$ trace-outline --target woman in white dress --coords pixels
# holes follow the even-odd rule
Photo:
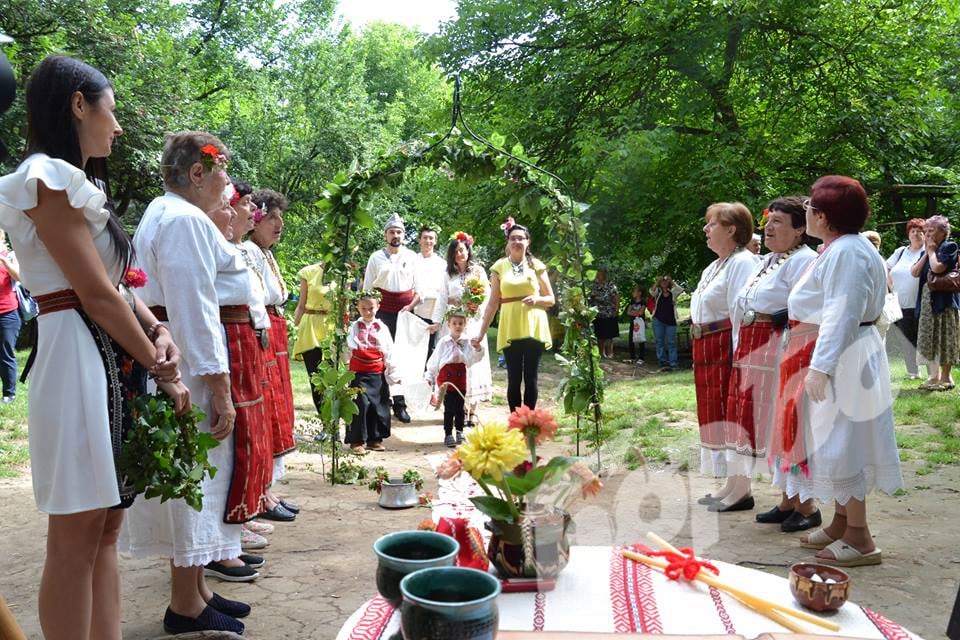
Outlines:
[[[816,560],[846,567],[881,563],[881,554],[868,531],[865,496],[875,488],[891,494],[903,485],[895,438],[888,362],[882,340],[874,324],[884,306],[886,290],[886,269],[882,258],[871,243],[859,233],[870,213],[865,190],[858,181],[844,176],[825,176],[813,184],[807,207],[807,233],[823,241],[823,250],[796,283],[788,298],[789,340],[781,360],[779,391],[771,453],[780,474],[779,482],[788,496],[836,504],[831,524],[802,538],[802,547],[817,549]]]
[[[223,208],[226,184],[226,147],[214,136],[200,131],[168,135],[161,160],[161,171],[166,192],[150,203],[133,238],[138,261],[149,277],[142,297],[166,323],[183,351],[184,379],[196,403],[208,418],[198,426],[222,442],[209,453],[210,462],[221,471],[203,480],[203,511],[197,512],[181,500],[140,500],[131,510],[125,526],[125,546],[133,557],[162,557],[171,559],[171,600],[164,616],[164,627],[170,634],[212,630],[242,633],[244,625],[235,618],[249,614],[250,606],[214,595],[205,582],[203,570],[207,563],[240,557],[240,525],[224,523],[234,461],[234,426],[237,415],[231,385],[231,359],[242,354],[233,343],[234,327],[249,325],[250,275],[241,257],[205,212]]]
[[[488,277],[482,266],[476,263],[472,252],[473,238],[460,231],[448,245],[446,254],[447,268],[446,286],[441,288],[440,296],[434,309],[433,322],[440,323],[441,328],[438,333],[438,340],[449,333],[447,323],[442,321],[448,307],[461,305],[466,282],[471,279],[475,278],[481,281],[484,287],[484,300],[473,309],[468,310],[472,315],[467,321],[467,325],[464,331],[465,336],[472,337],[478,334],[489,300],[490,286]],[[492,379],[488,345],[481,341],[482,357],[468,368],[466,401],[467,415],[465,426],[470,427],[474,425],[477,408],[480,402],[489,402],[492,396]]]
[[[119,479],[114,462],[122,438],[123,400],[126,392],[143,392],[140,379],[128,387],[119,363],[132,357],[137,364],[153,372],[161,388],[175,399],[178,412],[190,409],[189,392],[179,381],[179,354],[168,333],[140,300],[117,290],[132,255],[129,237],[107,207],[107,196],[90,180],[106,178],[104,164],[95,160],[110,155],[113,140],[123,132],[114,115],[115,100],[110,83],[100,72],[79,60],[57,56],[46,58],[33,73],[27,86],[27,156],[16,172],[0,179],[0,221],[18,255],[22,280],[40,302],[36,356],[30,376],[28,419],[33,487],[39,510],[48,514],[47,555],[38,593],[41,630],[47,639],[121,639],[120,588],[116,542],[125,511],[133,497]]]
[[[726,477],[726,408],[733,353],[736,349],[739,326],[732,322],[733,308],[739,292],[759,264],[759,257],[744,248],[753,235],[753,221],[749,210],[741,203],[721,203],[711,204],[706,210],[704,231],[708,246],[718,257],[704,271],[691,299],[691,328],[694,374],[701,447],[701,473],[716,477]],[[748,480],[745,487],[736,476],[730,476],[721,491],[703,497],[697,501],[713,511],[734,511],[754,508]]]

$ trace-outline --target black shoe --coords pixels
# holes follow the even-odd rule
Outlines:
[[[258,569],[265,564],[264,557],[250,554],[242,554],[237,558],[249,567],[254,569]]]
[[[297,504],[280,499],[279,504],[292,514],[297,515],[301,510],[301,506]]]
[[[395,399],[393,403],[393,408],[394,414],[399,421],[403,423],[410,423],[411,419],[406,409],[405,402],[402,400]]]
[[[703,505],[710,505],[721,501],[723,499],[716,497],[712,496],[712,494],[706,494],[706,495],[698,499],[696,503]]]
[[[250,605],[239,601],[229,600],[214,593],[212,598],[206,603],[221,613],[234,618],[242,618],[250,614],[251,609]]]
[[[756,514],[755,518],[758,523],[782,523],[789,518],[793,516],[794,510],[783,511],[779,509],[779,506],[775,506],[768,511]]]
[[[781,523],[781,530],[785,532],[793,532],[806,530],[814,527],[818,527],[822,525],[822,517],[819,509],[812,514],[805,516],[798,511],[796,511],[788,518]]]
[[[747,510],[752,510],[756,504],[752,495],[744,498],[739,501],[738,502],[728,506],[721,502],[717,502],[708,506],[708,511],[715,512],[729,512]]]
[[[462,443],[463,441],[463,431],[456,431],[455,440],[456,438],[456,444],[458,445]]]
[[[211,562],[204,566],[204,576],[215,577],[228,582],[250,582],[259,577],[259,573],[254,569],[245,564],[239,567],[227,566],[219,562]]]
[[[296,515],[288,510],[279,503],[275,506],[262,512],[258,517],[262,519],[280,522],[290,522],[296,519]]]
[[[450,448],[456,447],[456,441],[452,433],[444,436],[444,445]]]
[[[240,635],[244,633],[245,625],[232,617],[224,614],[208,605],[197,618],[191,618],[174,613],[171,609],[167,608],[163,622],[164,630],[168,633],[176,635],[186,633],[208,631],[226,631]]]

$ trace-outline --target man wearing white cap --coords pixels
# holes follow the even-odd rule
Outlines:
[[[396,339],[397,317],[400,312],[412,311],[416,303],[414,291],[416,287],[415,267],[417,263],[417,254],[403,246],[405,229],[403,221],[398,214],[393,214],[388,220],[384,228],[384,235],[387,246],[371,255],[367,263],[363,284],[364,289],[377,289],[381,292],[382,298],[377,316],[388,327],[392,338]],[[407,412],[405,398],[401,395],[393,396],[393,410],[397,419],[404,423],[408,423],[412,420]]]

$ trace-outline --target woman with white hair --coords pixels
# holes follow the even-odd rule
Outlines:
[[[926,219],[924,226],[924,253],[912,268],[911,273],[919,278],[920,292],[917,299],[915,312],[918,317],[918,351],[930,364],[930,378],[919,388],[932,391],[943,391],[953,389],[952,367],[960,358],[960,294],[947,292],[931,291],[927,283],[930,273],[942,275],[956,268],[958,257],[958,245],[950,239],[950,224],[946,217],[937,215]]]

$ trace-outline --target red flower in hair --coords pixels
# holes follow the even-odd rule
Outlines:
[[[499,226],[504,231],[505,235],[509,236],[510,230],[515,224],[514,217],[508,217],[504,223]]]
[[[208,144],[200,149],[200,161],[206,170],[210,170],[217,165],[226,168],[226,158],[216,146],[212,144]]]

